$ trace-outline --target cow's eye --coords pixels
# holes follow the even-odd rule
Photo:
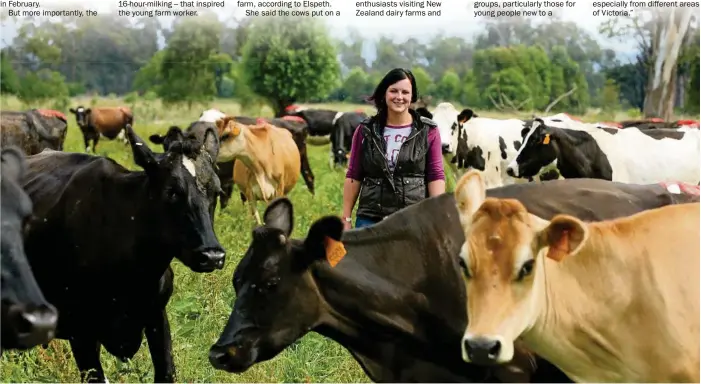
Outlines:
[[[535,260],[534,259],[530,259],[524,263],[519,271],[517,278],[517,281],[520,281],[531,274],[533,270]]]
[[[466,264],[463,258],[461,257],[457,260],[459,260],[459,264],[461,269],[462,269],[463,273],[466,278],[470,278],[471,276]]]

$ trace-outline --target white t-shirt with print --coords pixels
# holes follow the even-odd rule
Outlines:
[[[402,143],[407,139],[411,132],[411,125],[401,126],[395,126],[387,125],[383,131],[383,136],[386,143],[386,151],[385,156],[387,160],[390,171],[393,172]]]

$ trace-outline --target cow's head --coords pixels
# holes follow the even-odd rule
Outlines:
[[[292,203],[286,198],[279,198],[270,203],[264,215],[264,225],[253,230],[251,244],[233,274],[233,286],[236,293],[236,299],[233,310],[219,338],[209,351],[210,363],[216,368],[232,372],[243,372],[256,363],[271,359],[292,343],[320,324],[322,311],[320,293],[311,270],[317,264],[326,262],[326,249],[340,239],[343,231],[342,221],[336,217],[324,217],[313,223],[304,241],[289,239],[294,225]]]
[[[1,292],[2,349],[27,349],[39,344],[48,343],[54,336],[57,320],[57,311],[45,298],[32,272],[23,247],[23,237],[26,225],[32,213],[32,201],[19,184],[26,167],[23,154],[15,147],[2,149],[0,185],[1,195],[0,203],[1,207],[0,218],[1,222],[0,239],[1,276],[0,280]]]
[[[337,148],[332,148],[332,166],[336,166],[345,167],[347,164],[350,157],[350,153],[343,148],[339,147]]]
[[[148,177],[151,196],[150,208],[159,216],[159,222],[163,224],[153,231],[176,251],[176,257],[195,272],[207,272],[223,268],[225,257],[225,251],[219,243],[213,228],[213,208],[221,191],[219,179],[214,171],[217,139],[213,129],[206,132],[203,142],[188,135],[183,140],[173,141],[163,154],[154,154],[148,147],[133,131],[131,125],[127,125],[126,130],[136,164],[143,168]]]
[[[196,146],[205,150],[199,152],[196,163],[208,162],[211,159],[217,159],[219,148],[219,143],[215,129],[210,123],[197,121],[191,124],[186,135],[178,126],[171,126],[168,130],[165,135],[153,134],[148,138],[152,143],[162,145],[166,152],[176,142],[196,141]],[[213,220],[216,207],[216,202],[211,202],[209,210]],[[197,176],[203,178],[208,173],[202,172]],[[200,129],[191,130],[191,128],[199,126]],[[208,181],[200,180],[200,183],[204,184]],[[220,196],[225,192],[220,191]],[[218,169],[215,164],[215,171]]]
[[[246,135],[249,128],[247,125],[237,122],[234,117],[228,115],[227,117],[217,120],[216,125],[220,142],[220,148],[217,161],[222,162],[230,161],[246,151]],[[258,122],[259,127],[268,124],[264,122]]]
[[[461,178],[456,186],[455,197],[465,238],[459,257],[467,293],[467,311],[470,320],[463,337],[462,352],[464,361],[485,365],[507,363],[514,357],[514,341],[537,322],[544,307],[545,297],[545,283],[544,279],[545,257],[556,261],[579,252],[588,237],[588,230],[582,222],[570,216],[559,215],[548,221],[528,213],[526,209],[518,200],[486,198],[485,185],[479,171],[470,171]]]
[[[509,176],[523,178],[536,176],[545,168],[555,163],[558,156],[558,143],[552,138],[553,129],[548,127],[542,119],[535,118],[522,129],[521,134],[523,138],[523,142],[517,154],[507,167],[506,171]]]
[[[69,111],[75,115],[77,125],[82,128],[88,125],[89,118],[91,113],[92,112],[90,108],[85,108],[81,105],[74,109],[70,107]]]

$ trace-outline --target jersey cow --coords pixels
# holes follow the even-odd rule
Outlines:
[[[248,202],[250,211],[258,224],[262,223],[256,207],[257,200],[269,201],[277,197],[287,195],[295,186],[300,174],[300,159],[299,152],[290,132],[286,130],[264,122],[251,126],[240,123],[233,117],[226,117],[218,120],[216,124],[221,142],[218,161],[224,161],[237,160],[234,166],[233,175],[234,182],[239,188]]]
[[[1,147],[15,146],[21,149],[25,155],[32,155],[40,152],[45,149],[62,150],[67,132],[67,120],[65,115],[58,111],[41,109],[34,109],[22,112],[14,111],[4,111],[0,112],[0,125]]]
[[[190,140],[173,143],[164,154],[154,154],[127,124],[127,134],[135,162],[144,171],[130,171],[109,158],[79,153],[46,151],[28,158],[28,171],[23,184],[34,205],[34,217],[30,222],[25,244],[26,253],[37,280],[48,301],[55,305],[60,313],[56,337],[69,341],[82,380],[105,381],[104,372],[100,363],[100,346],[121,360],[131,359],[139,349],[145,332],[154,368],[154,382],[172,382],[175,378],[171,337],[166,307],[173,290],[173,274],[170,264],[174,256],[196,273],[210,272],[224,267],[225,253],[216,236],[208,209],[216,197],[219,182],[214,174],[212,158],[216,135],[209,134],[203,145]]]
[[[579,130],[557,128],[546,125],[542,119],[536,118],[530,126],[523,129],[521,133],[524,143],[517,154],[507,168],[507,173],[514,177],[530,177],[540,172],[545,168],[555,168],[563,178],[599,178],[630,183],[654,183],[670,181],[679,181],[698,185],[700,169],[698,158],[701,144],[700,132],[696,129],[684,132],[664,130],[639,130],[634,128],[618,129],[601,129]]]
[[[125,136],[126,125],[130,125],[134,123],[133,113],[129,107],[107,107],[85,108],[81,105],[74,109],[72,107],[69,111],[75,115],[77,124],[81,130],[84,139],[85,151],[89,153],[90,141],[92,141],[92,152],[95,153],[95,149],[99,141],[100,135],[112,141],[116,138],[120,138],[126,146],[128,142]]]
[[[281,118],[261,119],[275,126],[286,129],[291,133],[298,148],[300,156],[300,167],[303,178],[308,189],[313,195],[315,194],[314,177],[308,158],[307,147],[306,141],[308,133],[306,129],[306,123],[298,121],[294,116],[284,116]],[[218,174],[222,175],[222,179],[223,199],[219,199],[224,209],[233,192],[233,172],[235,160],[227,161],[219,164],[219,169]],[[199,120],[214,123],[221,118],[226,117],[226,115],[220,111],[215,109],[209,109],[202,113]],[[236,116],[235,119],[242,124],[253,125],[257,123],[260,119],[242,116]],[[224,174],[232,176],[224,181]],[[241,194],[243,202],[246,198]]]
[[[514,342],[518,337],[529,348],[555,365],[577,382],[699,382],[699,274],[700,206],[698,202],[660,207],[624,217],[588,223],[564,212],[551,218],[543,218],[515,199],[487,198],[485,185],[478,172],[469,172],[458,182],[456,194],[465,240],[460,252],[460,261],[467,293],[466,310],[470,319],[465,331],[462,347],[464,361],[487,365],[508,363],[516,356]]]
[[[454,196],[444,194],[425,200],[399,211],[372,227],[343,231],[342,221],[336,217],[323,217],[312,224],[305,239],[290,239],[294,221],[292,203],[285,198],[274,201],[266,208],[264,225],[255,229],[248,249],[234,272],[232,283],[236,296],[233,310],[219,338],[209,351],[209,359],[214,368],[240,373],[257,363],[271,359],[312,330],[336,341],[349,350],[371,380],[378,382],[445,382],[504,381],[508,382],[543,381],[564,382],[569,380],[543,360],[522,349],[516,362],[485,369],[461,361],[460,345],[467,321],[464,305],[466,295],[457,256],[464,240]],[[699,196],[671,193],[662,185],[632,185],[593,179],[573,179],[511,185],[487,190],[489,196],[518,199],[542,217],[550,218],[562,211],[584,220],[596,220],[618,217],[665,205],[699,200]]]
[[[333,131],[336,121],[345,113],[343,112],[321,109],[295,108],[297,109],[289,109],[285,110],[285,115],[301,117],[307,124],[307,128],[310,136],[318,136],[329,137]]]
[[[0,215],[1,224],[0,239],[0,256],[2,272],[1,281],[2,290],[0,292],[2,297],[1,312],[1,343],[0,350],[13,349],[27,349],[40,344],[48,343],[54,336],[57,320],[57,313],[55,307],[47,302],[35,278],[25,254],[23,237],[26,231],[26,225],[32,213],[32,201],[19,184],[26,171],[26,163],[22,152],[16,147],[3,148],[1,155],[0,193],[2,197],[0,201],[1,208]]]

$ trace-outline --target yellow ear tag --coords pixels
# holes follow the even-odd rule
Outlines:
[[[550,246],[548,250],[547,257],[553,260],[558,262],[562,260],[569,252],[569,236],[567,230],[563,230],[560,238],[557,243]]]
[[[324,242],[326,257],[328,261],[332,268],[336,266],[346,254],[345,248],[342,242],[338,241],[326,236]]]
[[[240,134],[241,128],[236,124],[235,123],[232,129],[232,133],[234,136],[238,136]]]
[[[544,139],[542,143],[546,145],[550,143],[550,134],[546,134]]]

